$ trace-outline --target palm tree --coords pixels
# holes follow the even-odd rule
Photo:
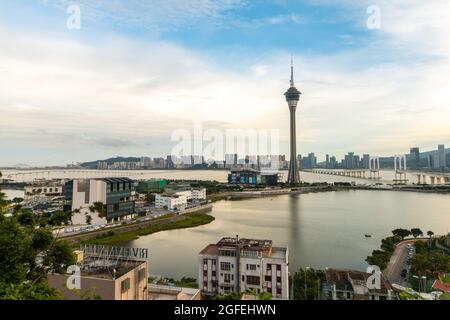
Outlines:
[[[431,238],[434,234],[434,232],[432,231],[427,231],[427,234],[430,238],[431,240]]]

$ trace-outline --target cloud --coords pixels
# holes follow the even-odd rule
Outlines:
[[[227,128],[280,129],[282,153],[288,153],[288,111],[283,95],[288,85],[290,52],[283,50],[242,54],[236,64],[250,66],[238,70],[227,65],[216,55],[185,48],[172,42],[129,39],[113,36],[102,37],[94,43],[80,41],[75,38],[0,29],[0,127],[2,160],[14,164],[22,158],[33,159],[38,152],[43,163],[52,161],[58,151],[58,159],[87,160],[111,154],[111,149],[121,150],[122,154],[162,155],[170,153],[172,131],[181,128],[192,130],[193,123],[202,122],[204,126],[223,130]],[[431,148],[440,142],[449,144],[450,100],[448,85],[450,78],[450,62],[446,53],[447,25],[429,20],[439,13],[444,2],[436,1],[437,5],[416,3],[408,9],[410,14],[397,21],[407,6],[397,1],[390,12],[382,11],[382,28],[364,46],[342,52],[325,54],[295,54],[296,83],[302,93],[298,115],[299,152],[334,153],[338,156],[350,151],[387,155],[407,151],[409,147],[418,145],[423,149]],[[364,4],[356,6],[342,0],[356,21],[364,27],[366,15]],[[423,33],[434,30],[428,37]],[[379,5],[389,5],[384,0]]]
[[[102,138],[100,139],[94,140],[98,145],[107,147],[118,148],[128,147],[132,146],[136,146],[137,144],[132,141],[128,140],[117,139],[111,138]]]
[[[80,6],[82,18],[92,22],[109,25],[122,25],[160,31],[176,30],[182,27],[184,28],[193,26],[193,22],[212,23],[218,22],[224,18],[228,12],[244,6],[245,2],[241,0],[192,0],[188,1],[182,0],[133,0],[121,1],[61,0],[40,0],[44,3],[65,10],[72,4],[76,4]]]

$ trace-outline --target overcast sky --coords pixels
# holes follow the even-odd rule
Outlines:
[[[79,161],[95,160],[118,155],[142,156],[164,156],[170,153],[175,143],[170,141],[173,131],[180,128],[192,130],[194,123],[223,131],[230,128],[279,129],[281,153],[288,154],[288,109],[283,95],[289,84],[290,55],[294,56],[297,88],[302,92],[297,118],[298,153],[316,152],[321,160],[327,152],[341,157],[349,151],[361,154],[386,155],[408,152],[410,147],[419,146],[422,151],[435,149],[438,143],[450,144],[450,1],[446,0],[310,0],[296,1],[192,0],[104,1],[24,0],[0,2],[0,166],[24,163],[31,165],[58,165]],[[81,8],[81,29],[67,29],[67,7],[75,3]],[[374,3],[380,10],[380,29],[367,28],[368,7]]]

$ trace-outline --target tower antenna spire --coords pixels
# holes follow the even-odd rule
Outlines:
[[[290,86],[293,87],[294,87],[294,76],[293,61],[293,55],[291,55],[291,75]]]

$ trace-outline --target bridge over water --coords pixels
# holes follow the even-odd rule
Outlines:
[[[320,174],[333,175],[356,178],[361,179],[368,179],[381,180],[382,178],[380,175],[380,170],[360,169],[351,170],[347,169],[321,169],[313,169],[305,170],[303,171],[310,172]],[[423,172],[402,170],[401,172],[404,177],[406,173],[416,177],[416,184],[446,184],[450,183],[450,173],[428,172]],[[398,183],[406,183],[409,181],[404,178],[398,179],[397,176],[400,171],[398,170],[394,170],[395,178],[391,181]]]

